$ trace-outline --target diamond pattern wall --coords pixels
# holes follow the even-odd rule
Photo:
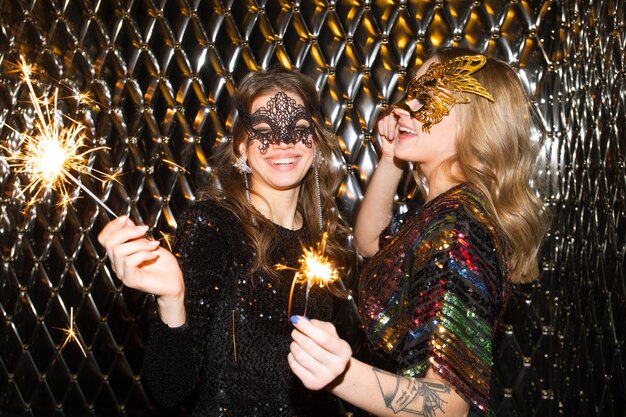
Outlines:
[[[0,0],[0,140],[5,153],[0,163],[2,269],[0,281],[0,409],[3,415],[46,416],[155,415],[160,413],[140,379],[146,322],[154,300],[122,286],[110,269],[95,235],[112,216],[79,188],[68,184],[70,195],[78,198],[71,206],[59,206],[54,193],[47,193],[26,211],[21,189],[29,179],[10,170],[5,156],[24,142],[18,132],[32,129],[36,118],[25,83],[15,66],[21,56],[37,67],[33,83],[38,95],[51,95],[58,87],[60,111],[86,125],[92,147],[107,147],[89,154],[88,167],[119,178],[103,185],[84,174],[79,180],[117,214],[129,214],[137,222],[150,225],[153,236],[164,239],[175,230],[177,213],[194,201],[194,191],[211,180],[210,155],[229,139],[233,107],[230,97],[238,80],[250,70],[280,65],[297,68],[314,78],[323,99],[323,115],[340,140],[345,178],[336,196],[347,219],[352,221],[378,157],[374,126],[379,113],[403,91],[412,69],[420,64],[431,48],[443,45],[469,46],[514,64],[531,95],[536,113],[535,139],[542,145],[540,174],[554,220],[543,251],[541,281],[515,288],[498,336],[496,384],[497,416],[622,416],[626,414],[625,336],[626,296],[624,273],[626,189],[625,171],[626,135],[626,7],[623,0],[420,1],[416,0],[300,1],[272,0]],[[398,209],[406,204],[414,186],[408,172],[398,192]],[[75,99],[79,92],[89,93],[92,102]],[[74,330],[77,339],[65,344],[68,329]]]

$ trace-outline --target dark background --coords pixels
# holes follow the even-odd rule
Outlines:
[[[210,155],[229,139],[233,107],[229,97],[237,81],[248,71],[276,64],[294,67],[313,77],[323,98],[323,115],[340,138],[345,179],[336,196],[347,219],[351,222],[377,160],[373,128],[379,113],[405,86],[412,69],[420,64],[432,47],[443,45],[469,46],[508,61],[518,69],[537,110],[534,138],[541,146],[540,176],[554,221],[542,255],[542,276],[538,283],[515,288],[497,340],[497,416],[624,416],[626,391],[624,340],[626,309],[624,275],[626,187],[625,173],[626,81],[626,5],[621,1],[377,1],[57,0],[0,0],[0,121],[22,132],[33,127],[34,115],[26,89],[13,65],[21,54],[38,68],[36,87],[40,94],[50,94],[55,85],[63,90],[89,92],[97,103],[79,105],[67,94],[61,109],[87,126],[92,145],[110,148],[92,153],[88,167],[120,175],[119,182],[104,186],[84,175],[80,179],[115,211],[152,226],[155,238],[174,231],[176,214],[192,202],[196,189],[211,180]],[[0,414],[33,416],[152,415],[159,413],[140,377],[146,323],[153,299],[122,287],[111,271],[96,240],[97,232],[112,217],[76,188],[74,206],[58,207],[51,193],[26,212],[18,190],[27,179],[11,172],[4,157],[0,162],[0,193],[2,266],[0,284]],[[61,351],[72,307],[79,340],[88,350],[85,358],[74,341]],[[4,125],[0,129],[1,145],[10,149],[18,149],[23,138]],[[398,209],[402,208],[414,188],[409,172],[398,192]]]

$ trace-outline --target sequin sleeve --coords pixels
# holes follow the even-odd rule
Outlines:
[[[389,243],[401,228],[403,226],[406,213],[400,213],[392,216],[391,220],[389,224],[381,233],[379,237],[379,247],[382,247]]]
[[[411,265],[412,283],[409,300],[412,313],[411,322],[404,344],[401,365],[404,375],[422,375],[426,368],[431,367],[442,377],[454,386],[458,393],[468,401],[474,410],[484,415],[490,413],[490,383],[493,360],[492,351],[495,323],[503,301],[502,295],[506,272],[506,267],[499,238],[483,213],[477,207],[470,207],[467,211],[463,209],[443,214],[428,226],[414,252]]]
[[[183,212],[178,220],[174,251],[183,272],[185,283],[185,305],[187,316],[186,324],[178,328],[170,328],[162,322],[155,312],[146,346],[144,361],[144,376],[151,391],[158,402],[165,407],[171,407],[177,405],[189,395],[196,385],[198,374],[204,360],[207,328],[211,325],[214,302],[219,299],[223,281],[223,272],[229,263],[229,256],[237,251],[228,247],[235,239],[229,235],[228,220],[224,218],[224,210],[208,202],[201,202],[194,205]]]
[[[503,309],[509,289],[505,239],[492,218],[486,198],[477,190],[467,184],[461,184],[425,203],[422,207],[408,212],[392,237],[364,267],[360,275],[360,313],[371,349],[388,364],[388,370],[411,377],[422,378],[431,368],[451,384],[479,416],[493,413],[489,396],[492,362],[492,344],[497,321]]]

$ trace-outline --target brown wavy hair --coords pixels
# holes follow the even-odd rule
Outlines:
[[[507,240],[507,256],[511,282],[529,283],[538,277],[538,253],[548,226],[546,208],[539,197],[534,176],[536,171],[537,149],[531,141],[530,103],[519,78],[513,69],[506,63],[497,59],[488,57],[485,65],[472,75],[495,97],[493,102],[473,94],[470,103],[454,106],[458,116],[457,141],[457,154],[445,162],[448,168],[456,161],[461,166],[462,177],[455,180],[473,185],[487,197],[494,216]],[[478,54],[473,51],[462,48],[443,48],[431,54],[441,62],[446,62],[460,56]]]
[[[313,167],[307,173],[300,187],[297,208],[303,219],[304,225],[314,242],[320,242],[324,231],[328,232],[325,253],[337,266],[345,270],[342,276],[349,274],[351,259],[348,248],[351,234],[349,229],[341,218],[335,199],[335,194],[341,182],[340,159],[338,153],[339,148],[335,135],[327,129],[320,114],[320,98],[312,79],[302,73],[280,67],[274,67],[266,70],[252,72],[243,77],[239,83],[234,97],[236,108],[250,111],[252,103],[256,97],[281,91],[289,92],[301,98],[304,106],[312,115],[317,155],[316,161],[318,168],[324,230],[320,230],[318,222],[315,181]],[[235,116],[232,129],[233,139],[218,150],[214,157],[214,167],[218,182],[217,187],[199,194],[199,198],[212,198],[217,200],[239,219],[256,255],[253,260],[250,273],[260,272],[277,279],[279,275],[272,265],[268,265],[269,255],[277,243],[278,236],[274,224],[255,209],[247,199],[244,178],[232,165],[240,156],[239,145],[247,139],[247,134],[241,118]]]

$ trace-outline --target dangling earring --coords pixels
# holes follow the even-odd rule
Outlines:
[[[237,169],[244,178],[246,193],[246,197],[249,204],[250,202],[250,192],[249,188],[248,175],[252,172],[251,168],[247,164],[247,157],[243,154],[231,165],[236,169]]]
[[[323,230],[323,225],[322,206],[320,185],[319,178],[319,169],[321,166],[323,160],[323,156],[315,157],[314,168],[314,176],[316,197],[316,205],[318,221],[319,231],[322,232]]]

